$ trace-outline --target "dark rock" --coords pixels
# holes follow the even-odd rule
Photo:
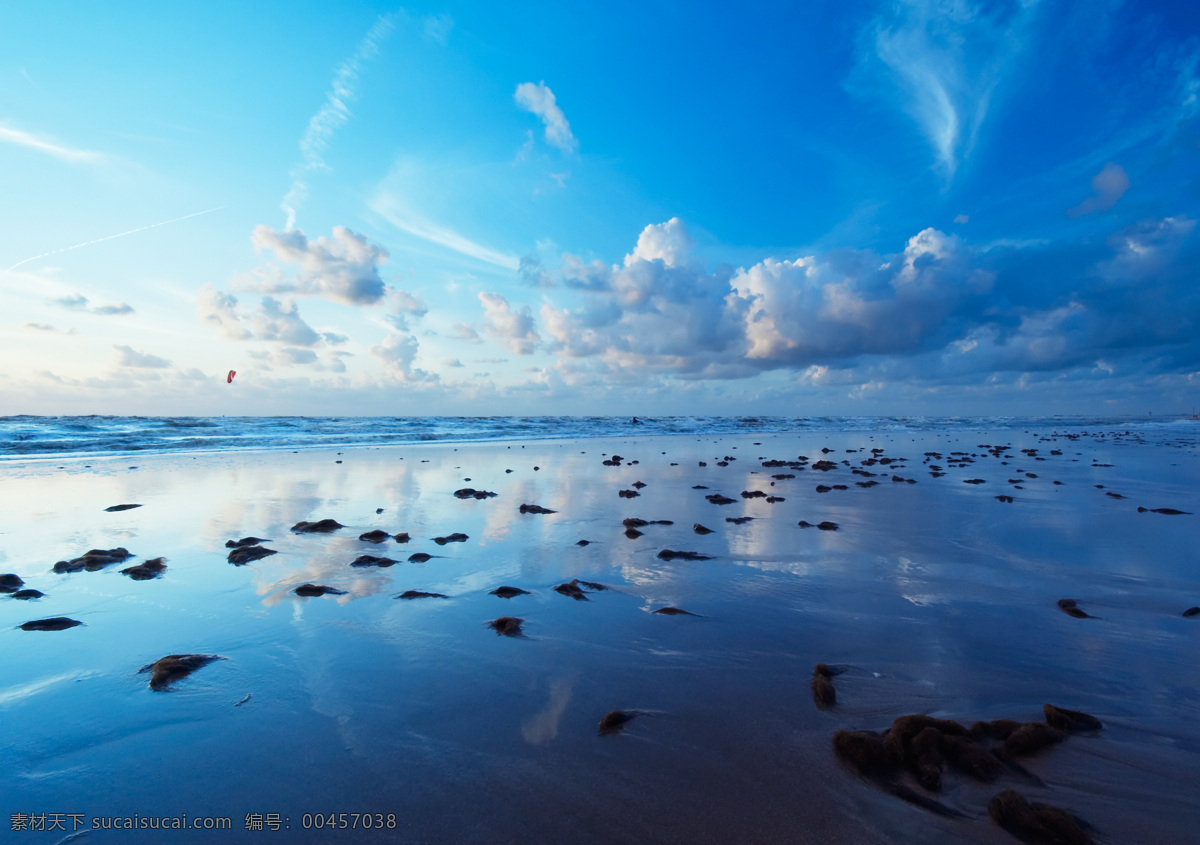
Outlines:
[[[830,492],[833,488],[829,486],[825,485],[816,485],[815,489],[817,493],[823,493]]]
[[[1010,503],[1014,502],[1014,497],[1007,495],[998,495],[994,498],[1002,502]]]
[[[615,710],[606,714],[600,721],[598,728],[598,732],[602,735],[610,735],[617,734],[623,729],[624,725],[634,718],[636,714],[629,713],[624,711]]]
[[[824,663],[817,663],[814,669],[812,680],[812,690],[814,702],[818,709],[826,710],[833,708],[836,704],[836,691],[832,679],[834,673]]]
[[[1027,800],[1015,790],[1008,789],[994,796],[988,804],[988,814],[998,825],[1023,842],[1033,845],[1090,845],[1093,841],[1084,824],[1068,812],[1053,806]]]
[[[162,658],[140,669],[139,673],[151,673],[149,685],[152,690],[159,691],[166,690],[170,685],[212,662],[226,658],[216,655],[184,654],[174,654]]]
[[[741,497],[746,499],[755,498],[764,498],[768,495],[763,491],[753,490],[755,491],[741,491]]]
[[[450,542],[463,542],[469,539],[468,535],[461,533],[455,533],[442,537],[436,537],[432,540],[439,545],[444,545]]]
[[[264,542],[269,542],[270,540],[266,538],[246,537],[239,540],[228,540],[225,545],[228,548],[239,548],[241,547],[257,545]]]
[[[457,490],[453,493],[457,498],[464,499],[483,499],[496,496],[497,494],[493,492],[482,490],[477,490],[469,487]]]
[[[828,531],[834,531],[839,530],[838,524],[830,521],[821,521],[817,526],[819,530]]]
[[[1172,508],[1163,508],[1149,509],[1138,506],[1138,513],[1149,512],[1167,515],[1189,515],[1191,512],[1186,512]]]
[[[697,614],[672,606],[668,606],[651,611],[656,614],[672,616],[681,615],[686,615],[697,616]]]
[[[120,504],[112,506],[103,509],[107,512],[118,512],[141,507],[141,504]]]
[[[1194,606],[1182,612],[1182,616],[1189,618],[1194,617],[1200,614],[1200,606]]]
[[[368,555],[360,555],[350,565],[354,567],[361,567],[374,566],[384,568],[394,565],[398,561],[385,557],[380,557]]]
[[[802,528],[807,528],[814,527],[813,525],[805,520],[798,521],[798,526]]]
[[[235,548],[231,550],[227,557],[228,562],[237,565],[244,565],[248,563],[278,553],[275,550],[260,546],[249,546]]]
[[[1098,730],[1102,728],[1102,722],[1091,715],[1080,711],[1060,708],[1048,703],[1042,706],[1046,723],[1055,728],[1066,731],[1091,730]]]
[[[411,539],[408,532],[402,532],[394,535],[394,540],[398,543],[408,543]]]
[[[520,513],[525,514],[552,514],[557,512],[535,504],[522,504],[519,509]]]
[[[643,535],[643,533],[635,528],[631,527],[626,529],[624,533],[627,538],[631,539],[635,539]]]
[[[113,563],[121,562],[133,556],[128,550],[122,547],[108,550],[91,549],[81,557],[68,561],[59,561],[54,564],[53,571],[57,573],[71,573],[83,570],[95,571]]]
[[[577,541],[576,545],[579,546],[584,547],[590,544],[591,541],[584,539]]]
[[[610,589],[603,584],[596,582],[587,581],[578,579],[573,579],[571,583],[580,586],[586,590],[595,591],[605,591]]]
[[[693,524],[693,531],[697,534],[703,535],[713,533],[713,530],[708,528],[698,523]]]
[[[909,766],[920,784],[929,791],[940,792],[943,762],[943,758],[940,750],[942,735],[937,728],[932,726],[924,729],[911,739],[909,750]]]
[[[977,479],[970,479],[964,480],[964,483],[973,484],[982,484],[987,482],[983,479]]]
[[[291,530],[295,532],[306,533],[329,533],[345,526],[332,519],[323,519],[316,522],[308,522],[302,521],[293,526]]]
[[[991,721],[978,721],[973,724],[971,730],[972,735],[983,736],[1002,741],[1006,739],[1023,724],[1012,719],[999,719]]]
[[[166,569],[165,560],[163,557],[148,560],[141,564],[121,570],[121,574],[125,574],[135,580],[148,580],[159,577]]]
[[[639,490],[648,485],[640,481],[635,481],[631,486]]]
[[[502,586],[490,591],[490,594],[507,599],[520,595],[529,594],[529,592],[522,589],[510,586]]]
[[[5,574],[0,574],[0,592],[13,592],[20,589],[25,582],[19,576],[13,573],[7,573]]]
[[[720,494],[710,494],[705,497],[710,503],[721,505],[727,505],[735,503],[736,500],[724,496]]]
[[[624,498],[631,498],[638,497],[640,494],[635,490],[624,489],[619,491],[619,497]]]
[[[447,598],[447,596],[443,594],[433,593],[414,590],[408,590],[396,597],[399,599],[437,598]]]
[[[690,489],[709,489],[707,486],[703,485],[692,485],[694,486]]]
[[[743,516],[741,517],[729,517],[725,519],[726,522],[731,524],[742,525],[754,520],[754,517],[748,516]]]
[[[681,559],[693,561],[712,559],[709,556],[689,551],[677,551],[668,549],[664,549],[659,552],[657,556],[660,560],[668,561],[676,559]]]
[[[1065,613],[1075,618],[1098,618],[1089,614],[1077,607],[1077,601],[1073,599],[1060,599],[1057,603],[1058,607]]]
[[[522,624],[524,620],[520,618],[504,616],[497,619],[489,623],[489,627],[493,628],[497,634],[506,636],[515,637],[522,635]]]
[[[417,552],[409,556],[408,561],[422,563],[431,559],[433,555],[421,552]]]
[[[1003,768],[1003,763],[993,754],[973,739],[968,737],[940,734],[940,750],[942,755],[954,768],[979,780],[989,782],[998,777]]]
[[[308,596],[313,597],[327,595],[344,595],[346,591],[322,585],[315,585],[310,583],[306,583],[295,588],[293,592],[301,596]]]
[[[574,581],[561,584],[553,588],[557,592],[565,596],[570,597],[578,601],[588,601],[587,597],[578,585]]]
[[[771,504],[785,501],[785,498],[780,496],[772,496],[766,496],[766,501]]]
[[[376,544],[382,543],[391,538],[391,536],[388,532],[378,529],[361,534],[358,539],[364,541]]]
[[[1022,756],[1034,753],[1049,745],[1055,744],[1062,741],[1066,737],[1066,733],[1043,722],[1024,723],[1004,740],[1004,750],[1015,756]]]
[[[43,597],[45,594],[38,590],[34,589],[23,589],[11,593],[10,597],[14,599],[23,600],[29,600]]]
[[[65,617],[53,617],[44,619],[29,621],[19,626],[21,630],[30,631],[59,631],[84,624],[79,621]]]

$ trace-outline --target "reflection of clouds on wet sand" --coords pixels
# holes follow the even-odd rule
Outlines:
[[[545,744],[553,740],[558,734],[559,726],[573,696],[574,679],[560,678],[550,681],[546,707],[523,722],[521,730],[525,742],[535,745]]]

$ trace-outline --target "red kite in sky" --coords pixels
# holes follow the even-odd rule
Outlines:
[[[231,384],[236,374],[236,370],[229,370],[227,378],[227,383]]]

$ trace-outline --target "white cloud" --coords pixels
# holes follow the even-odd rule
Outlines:
[[[117,366],[125,367],[159,369],[166,368],[172,364],[169,360],[150,354],[135,350],[128,346],[118,345],[112,345],[117,354],[116,359]]]
[[[514,99],[521,108],[536,115],[545,125],[545,137],[548,142],[568,154],[573,153],[578,146],[578,142],[571,131],[569,123],[561,109],[557,105],[555,96],[543,81],[536,84],[529,82],[518,84],[514,94]]]
[[[218,329],[227,338],[237,340],[249,340],[253,334],[241,324],[241,320],[237,312],[237,299],[233,295],[216,290],[212,283],[207,283],[201,289],[197,296],[196,310],[203,322]]]
[[[891,16],[876,18],[868,29],[867,46],[858,71],[871,73],[880,63],[903,96],[902,106],[919,127],[935,152],[937,166],[948,183],[953,178],[957,169],[973,148],[997,87],[1012,67],[1015,59],[1023,49],[1037,9],[1037,2],[1021,3],[1007,15],[1001,9],[963,0],[903,0],[888,6]]]
[[[1122,167],[1112,162],[1108,162],[1101,171],[1090,180],[1094,195],[1066,211],[1069,217],[1077,217],[1112,208],[1128,189],[1131,185],[1128,175]]]
[[[308,197],[308,173],[327,169],[322,156],[335,132],[349,119],[349,105],[356,97],[354,86],[363,65],[378,53],[379,45],[394,26],[393,15],[383,15],[379,19],[356,49],[352,57],[337,69],[323,105],[311,118],[299,144],[303,162],[292,171],[292,184],[280,205],[287,216],[286,229],[291,230],[295,224],[296,208]]]
[[[514,311],[504,296],[496,293],[482,292],[477,295],[484,308],[487,330],[514,354],[523,355],[532,354],[541,339],[534,327],[534,320],[528,305]]]
[[[401,331],[408,331],[408,318],[411,317],[419,319],[428,313],[428,308],[420,298],[403,290],[395,289],[390,294],[388,300],[388,312],[384,317],[392,326]]]
[[[321,296],[331,300],[354,305],[379,303],[385,293],[385,286],[380,276],[378,265],[389,257],[387,250],[343,226],[333,226],[332,238],[320,237],[309,240],[301,229],[277,231],[266,225],[259,225],[253,230],[252,241],[258,249],[272,249],[280,262],[298,266],[296,277],[287,276],[277,265],[260,268],[250,275],[244,275],[237,279],[239,288],[264,293],[292,293]]]
[[[515,256],[500,252],[472,241],[454,230],[435,224],[405,207],[395,195],[382,190],[370,203],[371,209],[397,228],[420,239],[434,243],[475,259],[513,271],[519,270],[519,259]]]
[[[69,163],[87,163],[103,161],[104,157],[101,153],[68,147],[24,131],[0,125],[0,141],[40,152]]]
[[[121,315],[133,313],[134,309],[126,303],[121,303],[98,306],[90,305],[88,298],[79,293],[72,296],[61,297],[51,300],[52,303],[71,310],[80,311],[97,315],[109,316],[114,315]]]
[[[484,341],[479,335],[476,329],[467,323],[461,322],[455,322],[452,327],[452,337],[473,344],[480,344]]]
[[[260,340],[276,341],[294,346],[310,347],[318,343],[321,339],[320,335],[307,324],[300,316],[297,305],[293,302],[281,302],[267,295],[262,300],[260,311],[253,319],[255,337]]]

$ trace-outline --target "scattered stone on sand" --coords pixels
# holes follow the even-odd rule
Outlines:
[[[839,530],[839,525],[831,521],[822,521],[815,526],[820,530],[827,531],[834,531]]]
[[[736,500],[726,497],[721,494],[708,494],[705,498],[711,503],[719,505],[727,505],[735,503]]]
[[[1077,600],[1073,599],[1060,599],[1057,603],[1058,607],[1065,613],[1075,618],[1097,618],[1077,607]]]
[[[151,689],[157,691],[166,690],[170,685],[212,662],[226,658],[216,655],[186,654],[172,654],[164,657],[140,669],[139,673],[151,673],[149,684]]]
[[[422,563],[432,559],[432,555],[422,552],[416,552],[409,556],[408,561],[413,562]]]
[[[483,499],[497,496],[495,492],[474,489],[469,487],[457,490],[453,493],[457,498],[464,499]]]
[[[689,551],[679,551],[668,549],[663,549],[658,553],[657,557],[662,560],[667,561],[678,559],[693,561],[708,560],[711,556]]]
[[[1186,512],[1172,508],[1161,508],[1149,509],[1139,506],[1137,511],[1140,513],[1146,512],[1157,513],[1167,515],[1190,515],[1191,512]]]
[[[584,539],[580,540],[576,542],[577,547],[578,546],[584,547],[590,545],[591,541]]]
[[[703,485],[692,485],[694,486],[690,489],[709,489],[707,486]]]
[[[448,598],[443,594],[413,590],[408,590],[395,598],[409,600],[423,598]]]
[[[814,668],[812,680],[812,689],[814,702],[819,709],[826,710],[833,708],[836,704],[836,691],[832,679],[834,672],[826,664],[818,663]]]
[[[525,514],[551,514],[556,513],[556,511],[534,504],[522,504],[519,509],[520,513]]]
[[[1023,842],[1033,845],[1090,845],[1093,841],[1084,823],[1066,811],[1050,805],[1026,800],[1021,794],[1010,788],[993,797],[988,805],[988,814],[998,825]]]
[[[148,560],[138,565],[121,570],[121,574],[125,574],[135,580],[149,580],[159,577],[166,569],[165,558],[160,557],[154,559]]]
[[[1200,615],[1200,606],[1194,606],[1189,608],[1182,613],[1182,616],[1189,618],[1194,617]]]
[[[354,567],[363,567],[374,566],[384,568],[394,565],[397,561],[393,559],[385,557],[366,555],[359,555],[350,565]]]
[[[982,736],[1002,741],[1006,739],[1024,723],[1009,719],[998,719],[990,721],[976,721],[971,728],[971,734],[977,737]]]
[[[748,499],[753,498],[766,498],[767,492],[756,490],[751,491],[745,490],[740,493],[742,498]]]
[[[1062,741],[1067,736],[1065,732],[1043,722],[1032,722],[1023,724],[1009,735],[1004,741],[1004,750],[1013,756],[1023,756],[1035,753],[1044,748]]]
[[[1123,499],[1127,497],[1115,492],[1109,491],[1104,495],[1117,499]]]
[[[260,546],[247,546],[232,549],[229,553],[227,557],[228,562],[235,565],[244,565],[250,562],[272,555],[277,554],[276,550]]]
[[[364,533],[359,536],[358,540],[377,544],[382,543],[391,538],[389,533],[380,529],[377,529],[372,531]]]
[[[514,597],[518,595],[525,595],[530,594],[529,591],[514,587],[505,585],[490,591],[490,594],[506,599]]]
[[[37,599],[43,597],[45,594],[38,590],[34,589],[22,589],[9,594],[12,599],[23,600],[28,600]]]
[[[295,588],[293,591],[296,595],[314,597],[326,595],[345,595],[346,591],[323,585],[315,585],[310,583],[306,583]]]
[[[618,710],[615,710],[608,713],[600,720],[598,728],[599,735],[612,735],[620,733],[626,723],[632,720],[636,714]]]
[[[964,483],[971,484],[976,484],[974,485],[986,483],[985,479],[973,478],[975,479],[968,479],[964,480]]]
[[[635,481],[631,486],[639,490],[648,485],[640,481]]]
[[[574,581],[557,585],[553,589],[557,592],[565,596],[572,598],[577,601],[586,601],[588,600],[582,589]]]
[[[618,492],[619,497],[624,498],[632,498],[640,496],[639,491],[627,489],[623,489]]]
[[[103,509],[107,512],[116,512],[128,510],[141,507],[141,504],[120,504],[112,506]]]
[[[411,539],[408,532],[400,532],[393,536],[393,539],[398,543],[408,543]]]
[[[13,573],[8,573],[4,574],[0,574],[0,592],[14,592],[20,589],[24,583],[23,579]]]
[[[996,779],[1004,768],[1001,760],[971,737],[941,734],[939,742],[940,753],[955,769],[981,781],[989,782]]]
[[[662,607],[651,612],[652,613],[671,616],[682,615],[697,616],[697,614],[672,606]]]
[[[624,534],[627,538],[632,539],[636,539],[639,537],[643,536],[643,532],[640,531],[632,527],[630,527],[625,530]]]
[[[464,542],[469,538],[467,534],[457,532],[446,536],[436,537],[432,540],[439,545],[444,545],[450,542]]]
[[[830,492],[833,488],[827,485],[816,485],[815,489],[817,493],[825,493]]]
[[[1089,714],[1080,711],[1057,707],[1051,704],[1047,703],[1042,706],[1046,723],[1055,728],[1066,731],[1093,730],[1100,730],[1103,722]]]
[[[914,805],[943,816],[963,817],[963,814],[896,781],[898,774],[897,764],[885,748],[884,736],[876,732],[860,730],[856,731],[840,730],[834,733],[833,742],[835,754],[861,776],[892,795]]]
[[[80,557],[69,561],[59,561],[54,564],[53,571],[57,573],[71,573],[83,570],[96,571],[108,565],[121,562],[134,555],[122,546],[114,549],[104,550],[94,549],[90,550]]]
[[[1014,497],[1009,495],[998,495],[994,498],[1002,502],[1010,503],[1014,502]]]
[[[489,627],[493,628],[498,635],[514,637],[521,636],[523,619],[514,617],[504,616],[496,619],[489,623]]]
[[[741,517],[729,517],[725,518],[726,522],[731,524],[742,525],[754,520],[754,517],[748,516],[743,516]]]
[[[239,540],[230,540],[225,543],[226,548],[237,548],[256,545],[260,544],[264,542],[269,542],[270,540],[266,538],[250,537],[246,537]]]
[[[583,589],[591,591],[605,591],[609,589],[608,587],[600,583],[577,579],[573,579],[571,583],[581,586]]]
[[[785,497],[770,495],[766,497],[766,502],[770,504],[786,501]]]
[[[693,531],[697,534],[704,535],[713,533],[713,530],[706,527],[699,523],[694,523],[693,527]]]
[[[328,533],[344,527],[344,526],[333,519],[326,518],[316,522],[310,522],[302,521],[293,526],[291,530],[295,532],[306,533]]]
[[[21,630],[30,631],[60,631],[84,624],[80,621],[64,617],[53,617],[37,620],[29,621],[19,626]]]

